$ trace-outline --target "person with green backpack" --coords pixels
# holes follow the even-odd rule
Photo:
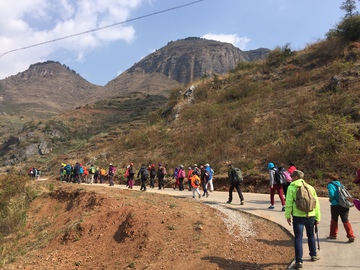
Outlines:
[[[315,235],[314,231],[316,226],[320,221],[321,216],[319,203],[316,191],[313,187],[304,181],[304,172],[297,170],[295,170],[292,175],[292,181],[288,188],[285,207],[285,217],[287,220],[288,224],[293,226],[294,235],[295,259],[295,264],[291,267],[294,269],[298,269],[303,268],[303,232],[305,227],[308,242],[310,261],[316,261],[320,259],[317,255]]]
[[[227,202],[228,204],[232,203],[233,196],[232,195],[234,188],[237,190],[240,200],[240,205],[244,205],[244,197],[241,191],[240,186],[243,179],[241,171],[239,168],[235,168],[231,163],[228,163],[228,178],[230,187],[229,188],[229,198]]]

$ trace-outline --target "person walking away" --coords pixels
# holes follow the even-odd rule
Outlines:
[[[146,181],[147,181],[149,177],[149,173],[147,168],[145,164],[142,164],[140,169],[137,175],[137,177],[138,179],[140,175],[141,181],[141,186],[140,190],[145,191],[146,191]]]
[[[64,168],[65,172],[66,172],[66,176],[65,180],[68,184],[70,182],[71,174],[73,169],[71,165],[70,164],[66,164]]]
[[[100,182],[101,184],[104,183],[105,179],[106,171],[104,168],[101,168],[100,171]]]
[[[279,167],[278,169],[279,173],[283,175],[285,179],[285,181],[283,185],[283,192],[285,199],[286,197],[287,189],[291,182],[292,182],[291,173],[283,168],[284,167]]]
[[[98,183],[100,178],[100,168],[98,167],[97,166],[95,171],[94,178],[94,183]]]
[[[201,199],[201,195],[199,189],[201,182],[201,181],[196,171],[193,171],[191,176],[190,179],[192,190],[192,197],[195,198],[195,194],[196,192],[198,196],[200,200]]]
[[[185,170],[183,165],[180,165],[180,167],[178,173],[179,189],[181,191],[185,190],[184,189],[184,185],[183,183],[184,181],[185,176],[186,178]]]
[[[289,166],[287,170],[290,174],[291,176],[296,169],[297,171],[297,168],[296,168],[294,163],[291,162],[288,164]]]
[[[295,170],[292,175],[293,180],[288,189],[288,192],[286,198],[285,217],[290,227],[292,224],[295,237],[294,239],[295,255],[295,264],[291,267],[294,269],[298,269],[303,267],[303,231],[305,226],[306,234],[308,239],[308,243],[309,253],[311,261],[316,261],[320,258],[317,256],[316,245],[314,230],[314,226],[319,224],[321,216],[320,211],[320,206],[316,191],[312,186],[308,184],[303,180],[304,175],[303,171]],[[298,209],[296,202],[298,189],[304,185],[311,194],[316,203],[314,209],[308,212],[304,212]]]
[[[157,173],[156,171],[155,164],[151,164],[149,171],[150,169],[150,188],[154,188],[155,186],[154,187],[155,182],[155,178]]]
[[[207,182],[209,178],[209,173],[201,163],[200,168],[201,173],[200,178],[202,185],[203,191],[203,195],[201,196],[205,197],[204,196],[208,197],[209,195],[208,191],[207,190]]]
[[[90,184],[93,184],[94,180],[94,176],[96,171],[96,168],[95,167],[92,163],[89,169],[89,180]]]
[[[231,204],[233,199],[233,192],[234,188],[236,189],[240,199],[240,205],[244,205],[244,197],[241,191],[241,187],[240,187],[242,179],[239,179],[239,177],[236,172],[235,169],[231,163],[229,163],[228,166],[228,179],[230,187],[229,188],[229,198],[227,202],[227,203]]]
[[[164,179],[166,174],[166,168],[161,165],[163,164],[159,163],[158,166],[157,175],[159,184],[158,182],[158,189],[161,190],[161,188],[165,189]]]
[[[349,243],[354,242],[355,236],[350,222],[349,221],[349,208],[346,208],[339,205],[339,199],[338,188],[341,184],[338,179],[338,175],[334,173],[327,173],[327,183],[328,194],[329,200],[331,204],[330,208],[331,214],[330,230],[329,239],[336,239],[338,231],[338,219],[340,215],[340,217],[346,232],[346,234]]]
[[[190,191],[192,190],[191,179],[193,171],[191,167],[189,165],[187,174],[188,184],[188,190]]]
[[[213,192],[214,190],[213,183],[213,179],[214,171],[211,166],[207,163],[206,165],[205,163],[205,169],[210,173],[210,177],[206,184],[206,189],[208,189],[208,184],[210,188],[210,192]]]
[[[282,205],[282,211],[285,211],[285,201],[283,191],[283,185],[275,182],[275,174],[277,171],[277,169],[274,164],[270,162],[269,164],[268,162],[268,166],[270,181],[270,197],[271,205],[267,208],[269,209],[273,209],[275,208],[274,203],[275,203],[274,199],[275,195],[275,191],[277,191]]]
[[[74,172],[74,183],[76,183],[80,184],[81,182],[81,164],[80,166],[79,162],[76,162],[75,166],[74,167],[73,174]]]
[[[179,167],[175,167],[173,175],[173,179],[175,179],[175,184],[173,189],[175,190],[178,185],[179,187],[179,179],[178,177]]]
[[[130,163],[129,171],[128,182],[128,186],[129,184],[128,188],[133,189],[134,183],[134,179],[135,171],[134,164],[132,163]]]
[[[84,180],[83,179],[84,172],[84,169],[82,165],[82,163],[80,163],[80,174],[79,179],[80,177],[80,182],[81,184]]]
[[[109,186],[114,186],[114,177],[116,172],[116,168],[112,165],[114,164],[111,164],[110,162],[108,171],[109,181]]]

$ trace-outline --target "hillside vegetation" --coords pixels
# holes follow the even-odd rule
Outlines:
[[[148,123],[140,129],[130,130],[125,133],[118,133],[115,138],[106,142],[102,147],[107,149],[107,159],[124,168],[128,162],[133,162],[139,167],[142,162],[165,162],[172,168],[180,164],[189,165],[196,163],[210,163],[218,174],[224,173],[226,169],[225,162],[230,161],[244,170],[246,176],[253,178],[261,178],[266,172],[266,164],[271,161],[280,166],[287,166],[288,162],[294,162],[300,170],[305,171],[307,179],[321,183],[325,172],[334,171],[349,183],[353,179],[355,170],[359,165],[359,125],[360,117],[359,104],[360,44],[355,42],[346,42],[342,39],[333,37],[310,45],[301,52],[292,52],[287,45],[273,50],[265,61],[253,63],[241,63],[230,73],[221,77],[215,76],[195,82],[194,98],[191,103],[176,88],[171,95],[168,108],[161,113],[148,115]],[[88,153],[89,157],[95,153]]]

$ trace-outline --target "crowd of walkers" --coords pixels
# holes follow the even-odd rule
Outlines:
[[[148,184],[150,188],[155,188],[155,183],[157,180],[158,190],[165,189],[165,178],[169,176],[176,180],[173,189],[178,189],[182,191],[186,189],[193,192],[194,199],[196,193],[201,199],[200,186],[203,191],[202,197],[208,197],[210,192],[214,191],[213,180],[214,171],[209,164],[204,164],[189,166],[186,171],[183,165],[174,168],[174,172],[171,176],[167,172],[167,165],[163,165],[158,163],[157,167],[153,164],[142,164],[140,169],[136,173],[133,162],[126,166],[125,174],[120,178],[125,178],[126,182],[126,187],[133,190],[135,179],[135,177],[141,181],[141,186],[139,190],[146,191]],[[116,174],[116,168],[110,163],[108,169],[97,167],[92,164],[88,167],[78,162],[74,165],[62,163],[61,166],[60,171],[60,180],[70,183],[85,183],[89,184],[104,183],[107,179],[109,186],[113,186]],[[184,187],[186,183],[188,187]]]

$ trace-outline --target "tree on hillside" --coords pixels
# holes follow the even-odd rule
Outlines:
[[[341,3],[340,9],[345,11],[345,15],[344,18],[353,17],[351,16],[358,15],[358,11],[357,13],[356,8],[355,0],[347,0]]]

